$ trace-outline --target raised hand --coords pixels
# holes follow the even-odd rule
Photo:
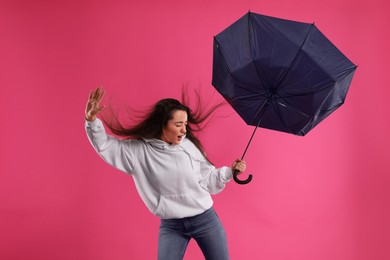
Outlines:
[[[99,114],[104,108],[104,106],[100,106],[100,103],[105,93],[101,86],[96,89],[97,90],[92,90],[90,93],[86,107],[85,112],[85,119],[88,121],[94,121],[96,118],[97,114]]]

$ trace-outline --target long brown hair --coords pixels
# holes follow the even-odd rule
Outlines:
[[[188,122],[186,136],[201,152],[205,157],[209,161],[203,149],[203,147],[200,141],[194,134],[194,133],[202,130],[209,122],[209,118],[215,111],[219,107],[226,103],[222,101],[205,109],[203,105],[204,100],[203,100],[198,92],[195,92],[196,102],[196,107],[194,111],[189,108],[189,97],[187,91],[183,87],[182,92],[181,102],[175,99],[171,98],[162,99],[157,102],[142,116],[139,119],[135,124],[128,126],[119,121],[118,114],[113,110],[112,106],[109,106],[110,115],[104,114],[102,119],[106,126],[110,129],[112,133],[125,139],[161,138],[163,128],[167,125],[168,121],[173,118],[173,113],[178,110],[187,111]]]

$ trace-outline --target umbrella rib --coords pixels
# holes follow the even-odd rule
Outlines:
[[[287,93],[282,95],[281,96],[279,92],[278,95],[281,98],[285,98],[303,96],[312,95],[312,94],[320,92],[332,86],[337,81],[328,81],[333,83],[329,86],[329,85],[322,86],[324,87],[318,89],[315,91],[306,92],[302,93]],[[347,70],[345,70],[342,74],[338,74],[340,75],[345,74],[338,80],[342,80],[349,76],[352,72],[353,73],[356,67],[355,65],[354,67],[352,67]]]
[[[236,87],[247,91],[248,92],[252,93],[250,94],[258,95],[262,97],[267,97],[267,95],[261,95],[263,94],[253,90],[253,89],[256,89],[256,86],[240,80],[235,79],[237,82],[244,83],[241,85],[234,84]],[[249,88],[244,87],[244,85],[248,86]],[[234,78],[233,75],[232,78]]]
[[[229,70],[230,75],[232,74],[231,71],[230,67],[228,65],[225,59],[225,56],[223,50],[216,37],[214,35],[214,41],[216,42],[218,51],[219,51],[219,54],[222,59],[223,63],[227,69],[228,72]]]
[[[294,131],[291,131],[290,126],[289,128],[283,119],[280,115],[281,114],[279,109],[278,106],[275,105],[274,102],[271,102],[272,106],[273,106],[274,110],[279,111],[276,113],[278,117],[282,123],[285,128],[289,130],[288,131],[292,133]]]
[[[290,71],[294,63],[295,63],[299,53],[301,52],[302,48],[306,41],[314,25],[315,24],[310,24],[310,26],[306,33],[305,38],[301,44],[293,59],[288,67],[289,68],[285,71],[280,80],[276,85],[275,83],[275,89],[276,91],[281,84],[285,78],[286,76]]]
[[[252,31],[254,31],[253,25],[251,12],[249,12],[248,15],[248,27],[249,45],[250,52],[252,59],[252,63],[255,64],[255,59],[253,53],[253,45],[252,47],[253,38]],[[256,71],[262,83],[262,85],[268,96],[269,92],[267,88],[266,89],[266,84],[264,79],[257,66],[255,66]]]
[[[248,88],[243,87],[242,85],[249,85],[247,86],[255,88],[256,86],[249,84],[247,83],[249,82],[244,82],[233,77],[232,71],[229,66],[225,58],[225,56],[224,51],[222,47],[219,43],[216,37],[214,35],[214,39],[216,43],[218,46],[219,55],[221,58],[225,67],[229,73],[232,78],[238,82],[242,83],[244,84],[240,85],[234,84],[237,88],[240,88],[245,90],[253,94],[257,94],[263,97],[261,94]]]

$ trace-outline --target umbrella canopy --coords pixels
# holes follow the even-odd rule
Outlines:
[[[212,84],[248,125],[270,129],[302,136],[306,134],[339,107],[344,103],[356,66],[322,34],[314,24],[292,21],[249,12],[244,16],[214,37],[213,68]]]

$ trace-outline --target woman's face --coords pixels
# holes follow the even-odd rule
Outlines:
[[[173,118],[168,121],[166,126],[163,129],[161,139],[162,140],[170,144],[180,144],[184,137],[186,133],[187,121],[187,112],[182,110],[176,110],[172,112],[172,114]]]

